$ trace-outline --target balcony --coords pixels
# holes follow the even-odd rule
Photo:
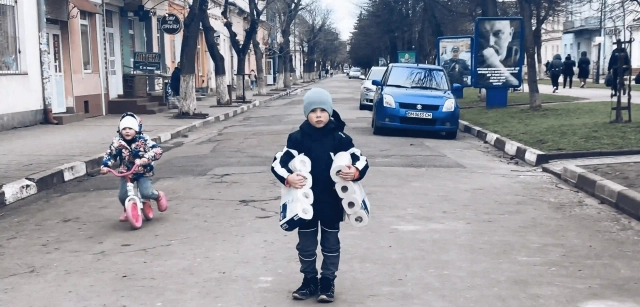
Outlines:
[[[565,33],[570,32],[577,32],[587,30],[587,31],[600,30],[600,16],[591,16],[590,17],[579,19],[565,21],[563,24],[563,30]]]

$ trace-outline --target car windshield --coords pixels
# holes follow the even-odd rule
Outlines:
[[[377,79],[380,80],[384,74],[385,70],[386,69],[372,69],[368,77],[368,81],[369,80]]]
[[[423,67],[393,67],[391,70],[386,83],[387,86],[407,88],[415,88],[426,89],[441,90],[445,91],[449,90],[449,86],[443,70]]]
[[[351,71],[354,72],[360,72],[360,69],[358,68],[352,68]]]

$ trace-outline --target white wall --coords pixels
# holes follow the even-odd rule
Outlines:
[[[18,29],[20,56],[20,75],[0,75],[0,114],[4,114],[34,110],[43,109],[43,104],[40,65],[38,25],[38,18],[36,0],[19,1],[17,9]]]

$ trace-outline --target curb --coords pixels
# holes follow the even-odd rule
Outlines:
[[[476,126],[474,126],[463,120],[459,120],[459,125],[458,129],[463,132],[470,134],[502,151],[523,161],[533,166],[538,166],[548,162],[548,157],[546,153],[511,140]]]
[[[8,183],[0,184],[0,208],[41,192],[83,176],[87,176],[94,171],[100,168],[103,158],[103,153],[99,153],[85,158],[80,161],[71,162],[54,168],[29,175],[24,178]],[[162,133],[156,136],[151,138],[155,143],[161,144],[173,139],[176,139],[190,132],[202,127],[229,119],[268,102],[278,99],[284,96],[288,96],[292,93],[315,83],[311,82],[290,90],[282,92],[273,96],[238,107],[223,114],[198,121],[188,125],[176,128],[171,131]]]
[[[637,192],[612,181],[589,172],[577,166],[571,165],[569,166],[564,166],[560,175],[561,179],[570,185],[603,202],[629,216],[640,221],[640,193]]]

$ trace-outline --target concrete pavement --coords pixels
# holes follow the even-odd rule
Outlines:
[[[611,98],[610,96],[611,92],[610,89],[598,88],[589,88],[587,83],[587,88],[580,88],[578,82],[578,85],[571,88],[562,88],[562,84],[556,94],[561,95],[577,97],[583,98],[585,102],[586,101],[611,101],[617,98],[615,97]],[[549,94],[553,94],[553,87],[550,85],[542,84],[538,84],[539,89],[540,93]],[[637,100],[633,98],[634,93],[632,93],[632,103],[639,103]],[[528,86],[525,81],[524,89],[528,93]],[[626,95],[622,97],[626,100]]]
[[[334,96],[336,108],[348,124],[346,129],[372,165],[363,183],[373,207],[370,224],[363,229],[342,223],[341,265],[337,274],[335,306],[523,306],[594,307],[599,306],[638,307],[640,288],[637,282],[640,224],[576,191],[537,169],[509,164],[494,149],[463,133],[454,141],[408,136],[372,136],[369,111],[357,110],[359,81],[338,76],[313,86],[326,87]],[[0,209],[0,306],[312,306],[316,301],[291,301],[290,294],[301,282],[296,251],[296,234],[283,232],[278,226],[278,184],[269,169],[273,155],[285,145],[287,133],[295,130],[302,120],[301,93],[190,133],[188,137],[169,141],[170,149],[158,163],[155,187],[168,193],[170,208],[137,231],[130,231],[128,225],[116,222],[121,210],[117,200],[117,179],[112,176],[79,179]]]

